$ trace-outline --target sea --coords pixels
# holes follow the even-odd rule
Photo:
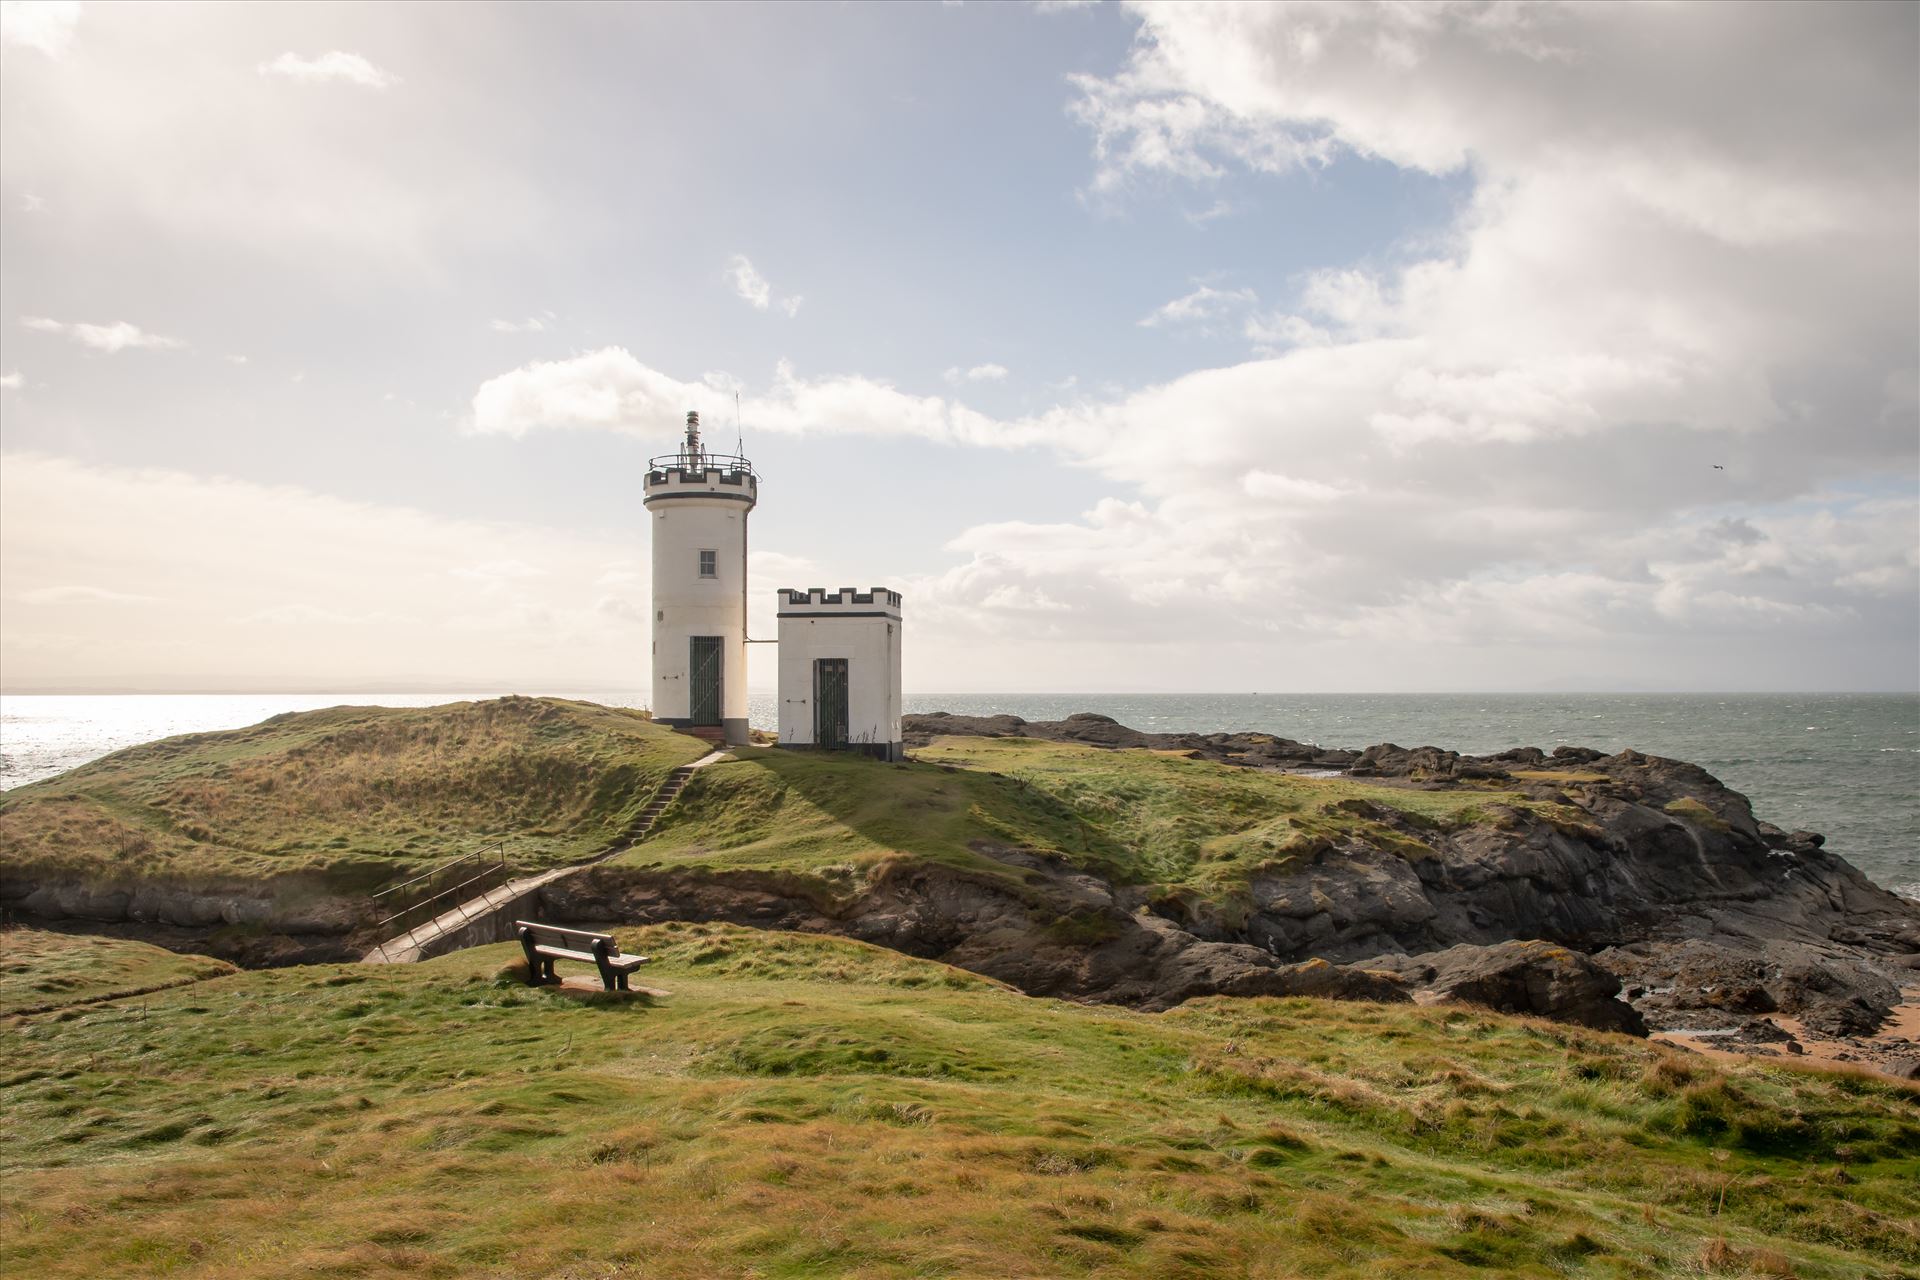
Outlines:
[[[1484,754],[1518,746],[1587,746],[1610,752],[1625,748],[1694,762],[1750,798],[1758,816],[1786,829],[1819,830],[1834,850],[1884,887],[1920,899],[1920,694],[1025,694],[910,694],[904,704],[909,713],[943,710],[966,715],[1012,714],[1031,720],[1060,719],[1077,711],[1098,711],[1137,729],[1162,732],[1263,731],[1327,747],[1358,748],[1382,741]],[[421,706],[499,695],[500,691],[461,693],[372,693],[0,695],[0,791],[50,777],[116,750],[175,734],[244,727],[276,714],[343,704]],[[777,698],[770,692],[750,696],[749,723],[769,731],[777,727]],[[561,694],[617,706],[644,706],[643,691],[583,690]]]

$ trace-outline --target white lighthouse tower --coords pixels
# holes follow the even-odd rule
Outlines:
[[[757,501],[757,476],[745,457],[711,454],[702,445],[698,412],[688,412],[685,439],[679,452],[651,459],[644,486],[644,503],[650,515],[652,554],[652,710],[658,722],[738,745],[747,741],[746,592],[747,520]]]

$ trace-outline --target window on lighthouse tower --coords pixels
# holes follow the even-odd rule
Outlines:
[[[698,552],[699,562],[699,576],[704,579],[710,579],[717,578],[717,550],[709,549],[702,549]]]

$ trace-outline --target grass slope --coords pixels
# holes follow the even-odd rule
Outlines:
[[[652,724],[639,713],[556,699],[510,698],[426,708],[343,707],[279,716],[247,729],[175,737],[113,754],[53,779],[10,791],[0,801],[0,844],[8,871],[30,878],[76,877],[89,880],[250,878],[312,872],[343,891],[367,888],[410,866],[436,861],[505,835],[510,857],[524,868],[552,865],[594,852],[623,831],[672,768],[704,754],[705,745]]]
[[[554,866],[602,849],[628,827],[670,769],[701,756],[705,744],[654,725],[637,713],[558,699],[513,698],[422,709],[346,707],[282,716],[244,730],[179,737],[120,752],[0,799],[1,868],[21,879],[217,881],[312,875],[336,892],[354,892],[502,836],[520,868]],[[1117,751],[1023,739],[946,738],[899,766],[848,756],[743,748],[734,760],[699,771],[648,842],[625,857],[630,864],[781,871],[825,897],[858,889],[878,863],[914,857],[1016,882],[1023,873],[981,850],[1006,845],[1052,855],[1110,878],[1230,903],[1253,875],[1349,839],[1421,856],[1420,836],[1532,807],[1566,823],[1580,818],[1490,785],[1432,792],[1384,783],[1278,774],[1142,751]]]
[[[21,929],[0,929],[0,1015],[51,1009],[110,998],[141,994],[235,972],[233,965],[204,956],[180,954],[143,943],[96,937],[78,937]]]
[[[1028,739],[940,738],[904,765],[768,749],[739,751],[737,760],[701,769],[649,842],[623,856],[632,865],[778,870],[829,881],[847,879],[883,860],[909,855],[996,876],[1017,877],[1006,864],[975,852],[981,841],[1050,854],[1118,881],[1166,886],[1167,890],[1230,899],[1252,876],[1349,838],[1415,855],[1426,852],[1414,834],[1500,819],[1501,809],[1535,809],[1558,821],[1576,822],[1578,814],[1490,786],[1431,792],[1389,784],[1258,771],[1147,751],[1116,751]]]
[[[655,955],[648,981],[672,993],[653,1002],[527,989],[500,975],[515,948],[485,947],[414,967],[333,966],[238,973],[141,999],[9,1020],[1,1044],[0,1273],[21,1276],[1005,1276],[1644,1277],[1699,1273],[1858,1277],[1920,1274],[1920,1125],[1910,1087],[1766,1064],[1713,1065],[1640,1042],[1473,1010],[1272,1000],[1207,1000],[1159,1016],[1027,998],[971,975],[844,940],[681,924],[621,932],[623,944]]]

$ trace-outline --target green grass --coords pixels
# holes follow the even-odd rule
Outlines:
[[[698,924],[619,931],[624,946],[656,956],[644,980],[670,994],[634,1000],[526,989],[504,974],[517,949],[484,947],[413,967],[329,966],[231,974],[141,998],[10,1020],[0,1044],[0,1274],[26,1276],[1028,1276],[1613,1277],[1790,1273],[1809,1279],[1920,1274],[1920,1122],[1909,1086],[1767,1064],[1717,1065],[1643,1042],[1474,1010],[1269,999],[1200,1001],[1158,1016],[1027,998],[977,976],[844,940]]]
[[[511,860],[523,870],[562,864],[604,849],[626,830],[671,768],[701,756],[705,744],[654,725],[638,713],[555,699],[512,698],[421,709],[346,707],[282,716],[245,730],[173,738],[116,754],[0,799],[0,844],[9,870],[28,878],[127,885],[148,880],[206,886],[278,879],[288,895],[361,893],[398,875],[505,836]],[[993,854],[1012,849],[1056,858],[1112,879],[1227,905],[1243,898],[1250,877],[1353,843],[1425,858],[1432,834],[1476,823],[1510,823],[1528,809],[1562,825],[1581,821],[1577,811],[1480,783],[1442,790],[1338,778],[1309,778],[1142,751],[1117,751],[1023,739],[946,738],[897,766],[858,757],[743,748],[733,760],[699,771],[649,840],[621,859],[629,865],[781,873],[800,891],[826,900],[857,893],[880,864],[901,860],[929,861],[1017,886],[1034,874]]]
[[[204,956],[180,954],[142,943],[87,936],[74,937],[22,929],[0,929],[0,1015],[68,1006],[118,996],[136,995],[232,972],[231,964]]]
[[[1427,857],[1426,836],[1478,822],[1506,822],[1525,809],[1565,822],[1561,807],[1529,801],[1516,792],[1476,786],[1440,791],[1338,778],[1314,778],[1241,768],[1146,751],[1114,751],[1027,739],[944,738],[923,749],[907,765],[764,749],[700,770],[652,838],[619,859],[629,865],[788,872],[827,891],[856,887],[881,862],[909,856],[1015,881],[1024,873],[982,852],[996,846],[1052,856],[1119,881],[1218,898],[1241,893],[1250,877],[1350,841]]]
[[[672,768],[704,754],[705,745],[652,724],[639,713],[556,699],[511,698],[428,708],[343,707],[279,716],[247,729],[175,737],[116,753],[55,778],[11,791],[0,802],[0,843],[9,870],[34,878],[99,882],[255,880],[284,875],[316,876],[329,890],[354,891],[377,885],[398,871],[463,853],[485,841],[508,836],[508,855],[522,868],[564,863],[600,849],[625,829]]]
[[[1712,830],[1724,833],[1730,829],[1728,824],[1703,803],[1691,797],[1683,797],[1665,804],[1663,811]]]

